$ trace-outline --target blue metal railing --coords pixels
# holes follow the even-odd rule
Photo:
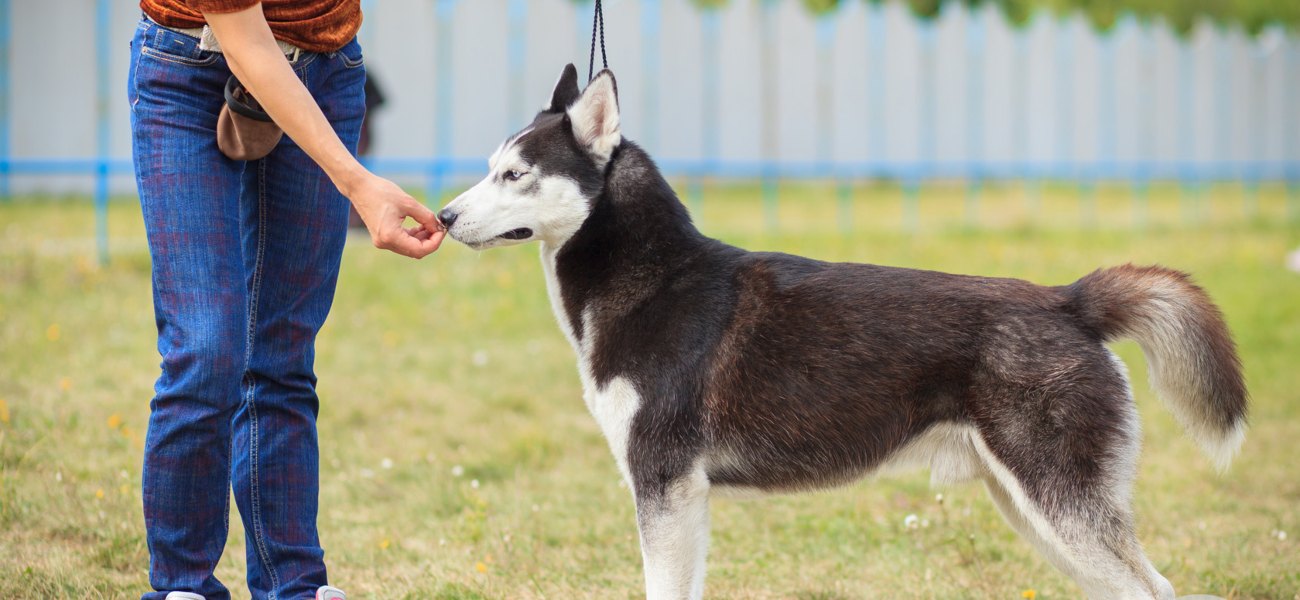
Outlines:
[[[658,94],[660,77],[661,25],[661,0],[642,0],[641,22],[643,35],[642,59],[643,63],[643,116],[647,138],[640,141],[652,152],[657,152],[659,148],[658,132],[659,128]]]
[[[1073,181],[1081,177],[1103,182],[1133,184],[1149,180],[1184,181],[1198,183],[1230,181],[1259,181],[1300,182],[1300,161],[1223,161],[1219,162],[1105,161],[1082,163],[1051,161],[913,161],[897,160],[875,161],[704,160],[667,158],[656,162],[668,177],[695,177],[725,180],[754,179],[770,176],[780,179],[815,180],[825,179],[948,180],[984,179],[1010,181],[1029,179]],[[55,175],[104,177],[133,175],[131,159],[63,158],[9,158],[0,160],[0,171],[30,175]],[[378,157],[364,159],[364,163],[377,173],[388,176],[431,175],[460,178],[485,175],[486,171],[485,157]]]
[[[96,139],[97,157],[111,156],[110,133],[109,82],[111,53],[109,38],[112,30],[110,26],[111,20],[112,0],[97,0],[96,19],[97,25],[95,38],[96,52],[96,108],[97,112],[96,125]],[[94,193],[94,201],[96,208],[96,236],[101,264],[108,261],[108,240],[107,207],[109,194],[108,161],[98,161],[96,165],[96,173]]]
[[[1284,180],[1289,191],[1288,214],[1300,219],[1300,130],[1300,119],[1284,104],[1300,101],[1300,46],[1290,43],[1283,55],[1281,91],[1287,130],[1282,137],[1285,160],[1267,159],[1263,139],[1248,142],[1250,160],[1201,160],[1198,155],[1195,53],[1189,41],[1177,48],[1175,114],[1179,160],[1118,160],[1118,115],[1121,103],[1116,84],[1116,44],[1134,35],[1141,49],[1137,105],[1138,155],[1153,156],[1156,117],[1153,51],[1156,27],[1127,17],[1099,40],[1098,129],[1094,132],[1075,132],[1074,110],[1078,93],[1074,72],[1080,25],[1071,21],[1059,33],[1049,82],[1057,104],[1054,159],[986,159],[985,80],[977,74],[986,66],[985,47],[991,8],[976,9],[967,15],[966,160],[943,161],[937,157],[937,55],[935,24],[917,22],[921,100],[917,159],[890,157],[884,83],[886,62],[903,47],[887,45],[887,8],[873,4],[864,7],[867,39],[865,69],[867,105],[864,161],[843,161],[834,159],[833,77],[830,70],[841,13],[822,16],[816,25],[818,98],[815,160],[779,160],[776,100],[770,74],[762,74],[762,160],[723,159],[720,146],[721,12],[714,10],[701,12],[703,107],[699,157],[687,160],[665,157],[660,163],[668,175],[688,178],[691,202],[700,202],[704,178],[762,180],[764,211],[774,225],[778,179],[826,179],[839,181],[842,201],[849,199],[853,180],[885,178],[901,182],[905,192],[905,227],[916,227],[918,190],[926,180],[959,179],[969,183],[967,216],[975,221],[981,182],[988,180],[1025,180],[1034,190],[1040,180],[1073,180],[1084,192],[1083,210],[1089,212],[1091,187],[1102,181],[1127,182],[1141,205],[1151,180],[1172,180],[1184,187],[1185,209],[1193,219],[1205,209],[1200,198],[1206,185],[1221,181],[1238,181],[1246,185],[1248,208],[1259,182]],[[110,101],[112,0],[96,0],[95,157],[15,157],[12,148],[12,2],[0,0],[0,202],[8,198],[12,175],[93,177],[97,236],[102,257],[107,255],[107,208],[111,177],[132,174],[130,158],[112,156]],[[424,176],[431,203],[446,190],[449,177],[466,178],[481,174],[485,167],[482,157],[455,157],[454,86],[455,45],[453,33],[459,0],[436,0],[432,26],[436,40],[433,62],[435,132],[430,156],[374,158],[366,162],[380,174]],[[658,146],[658,93],[664,0],[641,0],[644,121],[651,150]],[[521,118],[528,9],[526,0],[507,0],[509,37],[510,114]],[[1209,135],[1217,147],[1229,146],[1237,108],[1230,86],[1219,85],[1209,97],[1215,121]],[[1026,32],[1013,37],[1018,60],[1012,67],[1012,103],[1020,114],[1028,109],[1030,84]],[[767,0],[759,4],[763,62],[774,68],[778,2]],[[593,6],[589,3],[573,8],[579,47],[585,56]],[[1012,136],[1013,156],[1031,157],[1027,120],[1019,118]],[[1252,99],[1260,96],[1266,80],[1261,53],[1247,75]],[[1232,63],[1221,45],[1213,56],[1214,78],[1225,81],[1232,75]],[[1084,160],[1077,156],[1076,139],[1095,134],[1099,160]],[[1263,102],[1255,101],[1243,119],[1256,125],[1265,117]],[[364,0],[367,10],[377,10],[378,1]]]
[[[11,9],[9,0],[0,0],[0,164],[0,190],[0,202],[8,199],[10,195],[10,189],[9,180],[10,168],[7,161],[10,156],[10,104],[11,92],[10,88],[11,40]]]

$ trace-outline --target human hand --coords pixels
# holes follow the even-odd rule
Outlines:
[[[347,195],[351,200],[368,229],[375,247],[420,260],[438,249],[447,233],[433,211],[421,204],[392,182],[368,173],[357,186],[352,186]],[[407,217],[414,219],[419,225],[408,228],[402,226]]]
[[[228,64],[278,126],[321,167],[344,195],[350,199],[368,228],[375,246],[417,259],[434,252],[442,242],[446,232],[433,212],[416,201],[394,184],[367,171],[348,150],[277,46],[260,4],[255,4],[240,11],[221,13],[203,13],[220,43]],[[421,225],[407,229],[402,226],[407,216],[414,219]]]

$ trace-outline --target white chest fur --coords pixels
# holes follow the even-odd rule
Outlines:
[[[583,336],[580,340],[575,333],[564,306],[560,285],[556,272],[556,248],[544,242],[541,253],[548,293],[556,320],[573,347],[578,359],[578,369],[583,388],[584,402],[605,436],[624,480],[632,485],[628,463],[630,430],[633,419],[641,404],[640,397],[631,381],[623,377],[615,377],[602,386],[597,384],[591,368],[591,353],[596,332],[590,325],[591,315],[585,310],[582,315]]]

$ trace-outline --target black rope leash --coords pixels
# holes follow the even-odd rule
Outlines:
[[[589,83],[594,77],[594,59],[598,32],[599,34],[599,43],[603,68],[608,69],[608,63],[606,53],[603,12],[601,0],[595,0],[594,9],[591,48],[589,56]]]

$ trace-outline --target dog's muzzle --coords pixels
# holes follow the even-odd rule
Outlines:
[[[451,210],[445,208],[435,215],[445,228],[449,230],[457,219],[459,215]]]

